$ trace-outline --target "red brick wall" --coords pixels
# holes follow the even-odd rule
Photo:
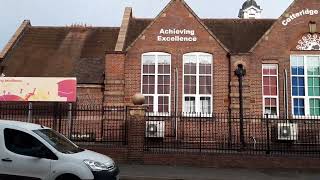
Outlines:
[[[280,169],[278,168],[287,169],[316,170],[320,169],[320,162],[318,158],[292,157],[276,157],[260,155],[226,154],[193,154],[187,153],[183,154],[171,153],[166,154],[152,153],[144,152],[143,158],[141,164],[160,165],[169,165],[174,166],[179,165],[190,166],[203,167],[226,168],[237,168],[260,169]],[[109,156],[114,159],[118,163],[133,163],[128,160],[128,148],[108,148],[104,146],[82,146],[92,150]]]
[[[112,53],[107,53],[106,55],[105,72],[107,80],[110,79],[122,79],[124,76],[124,68],[125,54],[119,53],[114,53],[110,52]]]
[[[171,54],[171,82],[174,82],[174,69],[178,68],[179,73],[178,84],[179,93],[178,102],[178,111],[182,111],[182,106],[183,96],[182,92],[183,86],[182,82],[183,80],[183,54],[191,52],[205,52],[213,55],[213,71],[212,69],[213,81],[212,91],[213,97],[213,108],[214,112],[227,112],[228,108],[228,61],[227,53],[221,46],[208,32],[185,7],[182,3],[176,1],[172,6],[170,6],[164,14],[156,20],[154,24],[149,28],[127,53],[125,64],[125,101],[129,102],[132,96],[136,93],[141,91],[141,54],[148,52],[165,52]],[[198,42],[158,42],[157,37],[162,28],[189,29],[195,30],[196,35],[198,38]],[[171,88],[171,108],[173,108],[174,92],[173,88]]]
[[[161,151],[157,152],[149,151],[145,147],[144,134],[145,136],[144,126],[145,122],[144,109],[142,106],[137,106],[133,107],[129,107],[128,115],[128,144],[120,147],[116,147],[100,145],[82,146],[109,156],[118,162],[123,163],[155,164],[160,165],[181,165],[203,167],[232,168],[275,168],[314,169],[320,169],[320,162],[318,158],[314,156],[306,158],[298,157],[298,154],[291,154],[293,155],[283,153],[278,156],[275,154],[267,155],[265,151],[258,152],[251,152],[254,154],[245,154],[249,152],[243,151],[244,152],[229,151],[233,154],[227,154],[227,152],[221,151],[211,152],[206,152],[205,149],[201,152],[195,147],[197,150],[193,152],[191,151],[174,151],[168,147],[167,151]],[[203,135],[206,135],[212,127],[210,127],[210,122],[204,122],[203,127],[204,131]],[[261,125],[261,129],[257,129],[253,135],[253,136],[257,135],[263,137],[264,133],[260,131],[265,128]],[[225,126],[227,126],[226,121],[218,128],[226,130]],[[203,147],[206,148],[210,148],[207,142],[204,142]],[[186,122],[192,127],[196,127],[198,125],[191,124],[194,122]],[[223,137],[219,136],[213,141],[219,141]],[[198,144],[195,145],[199,145],[197,139],[193,139]],[[260,121],[255,124],[259,126]],[[191,129],[187,127],[187,132]],[[238,127],[234,127],[236,132]],[[211,140],[205,138],[203,140]],[[191,139],[183,139],[187,141]]]
[[[320,54],[314,51],[308,52],[304,52],[296,51],[295,48],[301,36],[308,32],[308,25],[309,21],[319,22],[319,16],[305,16],[297,18],[291,22],[288,26],[283,26],[282,21],[286,17],[280,17],[271,30],[266,34],[258,45],[251,54],[246,54],[232,55],[229,68],[229,59],[226,52],[217,41],[213,38],[178,0],[171,7],[167,9],[145,33],[136,42],[126,55],[122,54],[108,54],[106,57],[106,75],[107,79],[105,97],[121,92],[121,86],[123,91],[122,99],[108,99],[107,102],[119,102],[130,103],[133,95],[141,90],[141,54],[148,52],[164,52],[172,54],[172,83],[174,69],[178,67],[179,73],[179,95],[178,99],[179,103],[179,111],[182,111],[182,88],[183,69],[182,58],[183,54],[191,52],[206,52],[212,54],[214,58],[213,63],[213,108],[214,112],[226,112],[230,102],[232,111],[236,113],[239,109],[237,79],[234,73],[237,64],[242,63],[247,70],[247,74],[244,79],[244,103],[245,112],[254,115],[260,115],[262,111],[262,63],[275,63],[279,65],[279,95],[280,111],[282,114],[284,110],[283,103],[283,70],[287,69],[289,73],[288,80],[289,94],[291,93],[290,86],[290,54]],[[143,151],[143,142],[141,138],[144,137],[143,130],[137,123],[130,124],[129,139],[129,144],[132,143],[128,148],[112,150],[99,148],[99,152],[106,153],[117,159],[119,158],[123,161],[129,160],[128,155],[136,161],[142,156],[143,163],[148,164],[191,165],[210,167],[234,167],[257,168],[320,168],[319,160],[314,158],[280,157],[275,157],[260,155],[242,155],[241,153],[233,155],[211,154],[190,154],[186,153],[158,154],[148,153]],[[190,29],[194,29],[199,41],[190,43],[186,42],[158,42],[156,39],[161,28]],[[289,9],[288,14],[299,12],[303,9],[319,9],[318,0],[299,0],[294,6]],[[197,141],[197,136],[190,134],[193,129],[199,129],[198,125],[189,121],[179,135],[186,141]],[[256,137],[258,142],[265,138],[265,126],[261,124],[252,122],[248,127],[253,126],[260,126],[251,134],[246,133],[246,142],[249,142],[251,136]],[[222,124],[215,140],[224,140],[227,133],[227,124]],[[213,124],[208,123],[203,125],[204,131],[204,135],[208,135],[212,134]],[[236,124],[232,129],[232,134],[237,135],[233,138],[238,139],[239,126]],[[115,82],[118,80],[123,81],[123,87]],[[171,124],[166,124],[166,129],[172,129]],[[166,135],[170,136],[173,131],[166,131]],[[131,132],[139,141],[135,142]],[[171,97],[173,102],[174,96],[172,88]],[[291,113],[291,107],[289,102],[289,110]],[[229,85],[231,93],[229,98]],[[144,126],[144,121],[139,124]],[[229,80],[229,74],[231,77],[231,83]],[[204,140],[210,141],[210,137]],[[114,81],[113,84],[107,80]],[[138,132],[133,131],[138,128]],[[134,152],[129,152],[132,148]]]
[[[297,51],[296,47],[299,41],[303,35],[309,32],[309,21],[314,21],[318,24],[320,24],[320,16],[318,15],[311,16],[307,15],[297,18],[292,21],[286,26],[282,25],[282,21],[286,19],[286,14],[297,13],[306,8],[315,10],[319,10],[319,2],[316,0],[300,0],[295,3],[283,16],[281,16],[269,33],[268,32],[253,52],[248,62],[248,74],[250,77],[248,81],[250,85],[250,90],[251,98],[252,102],[256,102],[251,107],[251,111],[257,114],[262,112],[262,63],[274,63],[278,64],[279,68],[279,86],[280,90],[279,93],[280,97],[279,101],[280,105],[280,113],[284,113],[284,108],[283,103],[284,98],[283,96],[284,90],[283,86],[284,76],[283,73],[286,68],[288,72],[288,77],[289,111],[290,115],[292,111],[291,104],[290,59],[290,54],[320,54],[319,51]]]
[[[105,90],[104,94],[105,98],[104,104],[107,105],[122,105],[125,103],[123,98],[124,96],[124,74],[125,74],[124,70],[125,54],[119,53],[113,52],[115,53],[107,53],[106,55],[105,62],[106,60],[105,67]]]
[[[134,94],[141,92],[141,57],[143,53],[152,52],[165,52],[171,54],[171,83],[174,84],[174,70],[178,67],[178,111],[182,111],[183,93],[183,54],[191,52],[206,52],[213,55],[213,68],[212,72],[213,82],[212,90],[213,98],[213,111],[217,113],[223,112],[227,112],[229,107],[234,112],[239,112],[239,104],[238,79],[234,74],[237,64],[244,64],[248,74],[244,78],[244,112],[248,114],[261,115],[263,111],[262,92],[262,64],[266,63],[279,64],[279,99],[280,113],[284,114],[283,96],[284,90],[283,86],[284,76],[284,69],[288,70],[289,112],[291,112],[291,101],[290,62],[290,54],[320,54],[315,51],[307,52],[296,51],[295,47],[303,35],[308,33],[309,29],[308,25],[309,21],[319,22],[320,15],[311,16],[307,15],[295,19],[286,26],[282,25],[282,21],[286,18],[287,14],[297,13],[304,9],[317,9],[319,6],[317,0],[300,0],[295,3],[274,25],[270,31],[263,37],[252,53],[233,55],[229,58],[226,51],[207,31],[188,10],[181,2],[176,1],[162,14],[156,20],[133,45],[126,54],[107,54],[106,59],[106,80],[105,102],[112,104],[116,103],[125,104],[131,104],[131,99]],[[161,28],[168,29],[190,29],[195,30],[198,42],[158,42],[157,37]],[[171,110],[173,110],[174,96],[174,89],[172,85],[171,92]],[[231,76],[231,83],[228,77]]]
[[[102,86],[96,85],[98,86],[84,86],[86,85],[77,88],[77,104],[82,105],[101,105],[103,102],[103,91],[104,87]]]
[[[320,168],[320,161],[316,158],[310,158],[288,157],[272,157],[260,155],[245,155],[237,154],[239,155],[216,154],[210,154],[212,155],[204,154],[203,155],[197,154],[177,154],[173,153],[169,154],[160,154],[146,153],[144,156],[144,164],[169,165],[173,166],[177,165],[190,166],[202,167],[223,168],[235,168],[258,169],[304,169],[311,170]]]
[[[243,83],[243,97],[244,113],[249,114],[250,114],[250,108],[255,105],[255,101],[251,100],[250,97],[252,96],[251,92],[252,92],[249,85],[251,76],[249,72],[250,72],[250,69],[248,69],[248,64],[249,64],[248,60],[251,56],[248,54],[242,54],[240,55],[232,55],[230,59],[230,93],[231,91],[230,98],[230,104],[231,112],[234,113],[239,113],[240,106],[239,105],[239,82],[238,78],[235,74],[235,70],[237,69],[239,64],[242,64],[245,68],[247,72],[248,73],[244,76]]]

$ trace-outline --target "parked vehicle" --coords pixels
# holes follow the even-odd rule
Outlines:
[[[18,180],[22,179],[43,180],[112,180],[118,180],[119,169],[112,159],[104,155],[91,151],[83,149],[73,143],[65,137],[52,129],[40,125],[22,122],[2,120],[0,120],[0,180]]]

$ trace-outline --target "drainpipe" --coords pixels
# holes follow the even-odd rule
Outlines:
[[[287,69],[285,69],[284,72],[284,103],[285,115],[285,119],[286,119],[290,118],[288,116],[288,87],[287,83],[288,83],[287,77],[288,77]]]
[[[239,99],[240,111],[239,109],[240,117],[240,137],[241,149],[244,149],[245,145],[244,134],[244,124],[243,119],[244,121],[243,114],[243,78],[246,74],[246,70],[244,68],[242,64],[239,64],[236,70],[235,71],[235,75],[237,75],[239,83]]]
[[[174,79],[175,77],[174,84],[174,109],[175,115],[174,113],[175,119],[175,137],[177,141],[178,139],[178,68],[175,68],[175,75]]]

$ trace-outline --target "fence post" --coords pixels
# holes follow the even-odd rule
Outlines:
[[[72,133],[72,117],[73,119],[72,114],[72,103],[69,103],[68,118],[68,125],[69,129],[68,138],[71,139]]]
[[[232,117],[231,110],[228,114],[228,149],[232,148]]]
[[[58,107],[58,103],[56,102],[54,102],[53,109],[53,129],[57,131],[57,121],[58,113],[57,109]]]
[[[143,161],[144,142],[145,136],[145,125],[146,127],[145,114],[146,110],[144,106],[141,105],[144,104],[144,99],[143,95],[139,94],[136,94],[133,98],[134,106],[129,106],[127,111],[128,115],[128,158],[129,162],[140,163],[144,162]]]
[[[59,116],[57,117],[59,117],[58,124],[58,131],[59,133],[63,133],[61,128],[62,126],[62,118],[63,108],[61,104],[59,104],[58,107],[58,112]]]
[[[270,138],[269,135],[270,137],[269,130],[269,116],[270,115],[266,114],[266,118],[267,132],[267,149],[266,154],[270,154]]]
[[[32,121],[32,111],[33,113],[32,108],[32,102],[29,102],[28,107],[28,122],[31,123]]]
[[[101,107],[101,116],[102,114],[101,120],[100,135],[101,140],[103,140],[104,134],[104,114],[105,116],[104,112],[105,114],[105,108],[103,104]]]
[[[127,114],[128,110],[128,108],[126,105],[124,111],[124,115],[125,123],[124,121],[125,125],[123,126],[125,126],[124,143],[123,141],[124,145],[128,145],[128,112]]]
[[[202,151],[202,115],[200,112],[200,119],[199,117],[200,125],[200,154]]]

